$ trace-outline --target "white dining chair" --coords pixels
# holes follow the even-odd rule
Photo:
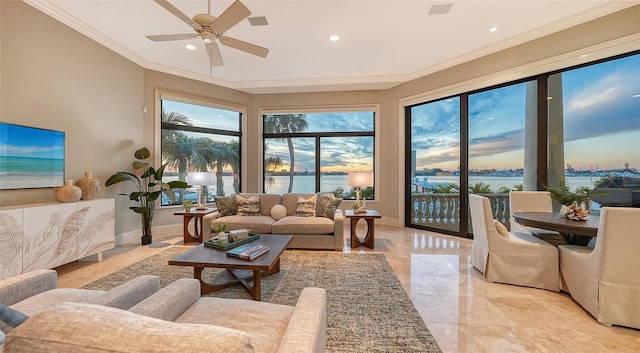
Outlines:
[[[563,289],[569,292],[574,299],[600,323],[607,326],[618,325],[640,329],[640,208],[620,207],[603,207],[600,216],[600,221],[594,248],[574,245],[559,245],[561,276],[563,280]]]
[[[552,204],[552,200],[549,192],[545,191],[509,191],[510,223],[511,231],[529,232],[534,235],[540,237],[550,236],[562,239],[561,236],[558,232],[533,227],[525,226],[517,223],[512,215],[517,212],[553,212]]]
[[[560,285],[558,252],[556,247],[526,232],[501,232],[505,235],[500,234],[496,227],[489,199],[482,196],[471,194],[469,198],[473,231],[473,240],[471,261],[473,266],[481,272],[487,281],[505,283],[523,286],[559,291]]]

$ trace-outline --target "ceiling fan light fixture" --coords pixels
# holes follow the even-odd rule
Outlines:
[[[216,38],[216,36],[212,33],[203,31],[200,34],[205,43],[210,44],[214,42]]]

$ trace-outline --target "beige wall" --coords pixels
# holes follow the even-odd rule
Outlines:
[[[18,1],[1,1],[1,72],[0,121],[57,130],[65,131],[65,175],[68,180],[82,178],[85,171],[90,171],[103,183],[110,174],[129,165],[134,150],[143,144],[143,116],[141,111],[144,71],[137,65],[36,10],[30,6]],[[0,206],[55,201],[53,188],[43,189],[0,191]],[[119,217],[115,232],[120,233],[139,225],[139,220],[134,224],[132,219]],[[117,216],[131,212],[117,197]],[[115,197],[115,189],[107,190],[103,187],[99,197]]]
[[[588,61],[640,48],[640,6],[522,45],[405,83],[389,90],[253,95],[222,87],[144,69],[20,1],[4,0],[0,2],[1,37],[0,56],[0,120],[14,123],[66,131],[66,177],[76,179],[89,170],[103,183],[113,172],[126,169],[130,164],[135,150],[143,145],[152,149],[154,144],[155,90],[160,89],[220,100],[247,106],[244,147],[246,155],[245,191],[259,191],[261,164],[259,126],[259,109],[280,107],[367,104],[380,104],[380,125],[377,129],[380,176],[377,203],[369,206],[380,211],[386,222],[401,224],[403,215],[404,122],[401,110],[403,105],[500,83],[571,65],[581,51],[591,52]],[[136,233],[139,228],[139,218],[127,209],[128,200],[115,194],[122,190],[120,185],[101,190],[100,197],[116,197],[116,234]],[[54,189],[0,191],[0,206],[47,201],[54,201]],[[160,230],[181,231],[180,218],[172,215],[173,209],[159,211],[153,225]],[[147,114],[142,112],[142,106],[147,106]],[[24,24],[38,23],[35,27]]]

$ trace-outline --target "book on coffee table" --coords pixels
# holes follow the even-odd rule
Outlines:
[[[226,252],[227,256],[230,256],[248,260],[252,260],[267,252],[269,249],[267,246],[258,244],[245,244],[240,246],[239,246]]]

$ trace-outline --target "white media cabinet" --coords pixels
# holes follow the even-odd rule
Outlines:
[[[0,280],[37,269],[52,268],[98,253],[98,260],[102,260],[102,252],[115,247],[115,199],[95,199],[66,203],[57,202],[4,207],[0,209]]]

